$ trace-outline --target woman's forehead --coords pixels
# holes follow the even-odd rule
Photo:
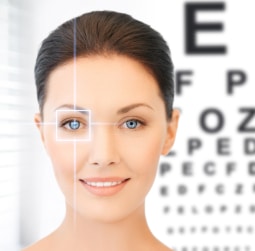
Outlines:
[[[47,92],[47,99],[67,103],[73,103],[77,102],[80,104],[85,103],[104,102],[109,103],[114,101],[123,104],[148,102],[157,96],[158,97],[160,92],[157,82],[147,70],[138,62],[132,59],[122,56],[113,56],[109,57],[97,56],[92,56],[94,57],[79,58],[75,61],[70,61],[65,64],[60,66],[52,72],[49,78]]]
[[[119,55],[114,54],[110,55],[94,55],[86,57],[80,57],[74,58],[62,64],[57,67],[50,73],[49,78],[49,82],[53,82],[57,79],[62,79],[64,75],[66,81],[72,80],[75,85],[75,80],[85,80],[98,81],[103,84],[103,83],[107,82],[108,79],[117,81],[120,80],[122,84],[126,78],[131,84],[131,81],[136,81],[141,79],[149,81],[156,81],[154,77],[146,67],[138,61],[123,55]],[[102,81],[102,76],[104,78]]]

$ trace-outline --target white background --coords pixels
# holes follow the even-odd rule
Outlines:
[[[88,0],[56,0],[32,1],[26,0],[25,4],[29,10],[29,21],[23,29],[30,34],[25,40],[26,45],[30,48],[31,58],[27,65],[31,72],[28,77],[28,81],[31,85],[31,95],[24,98],[24,102],[30,103],[32,108],[26,113],[26,118],[32,122],[33,114],[37,109],[33,76],[33,64],[41,42],[50,32],[63,22],[77,15],[94,10],[114,10],[127,13],[140,20],[147,23],[160,32],[169,44],[176,70],[193,70],[192,85],[184,88],[182,95],[176,96],[175,105],[182,110],[178,135],[174,149],[178,154],[174,157],[161,158],[162,160],[171,163],[173,170],[163,177],[158,176],[147,200],[147,212],[149,223],[154,234],[170,247],[175,247],[178,251],[182,247],[187,247],[190,251],[194,247],[220,248],[229,247],[232,251],[236,246],[245,251],[245,246],[255,250],[253,235],[245,232],[237,233],[234,229],[238,226],[246,227],[251,225],[254,220],[254,215],[243,211],[239,216],[233,213],[234,206],[240,204],[245,208],[252,203],[255,194],[250,191],[255,178],[247,175],[247,163],[255,159],[254,155],[248,157],[243,154],[243,138],[248,137],[254,137],[254,133],[246,134],[237,134],[237,128],[243,117],[237,110],[241,107],[255,107],[254,96],[255,87],[254,80],[255,76],[254,69],[255,43],[254,28],[255,18],[254,14],[255,6],[254,1],[250,0],[224,1],[198,1],[202,2],[225,2],[226,11],[218,12],[200,13],[197,17],[198,22],[222,22],[224,26],[224,32],[218,32],[211,34],[199,34],[197,43],[222,44],[226,45],[228,50],[226,55],[211,56],[187,55],[184,48],[185,41],[184,10],[185,3],[196,1],[173,0],[144,1]],[[30,165],[20,172],[20,179],[19,187],[20,195],[19,214],[20,218],[15,227],[19,226],[19,234],[17,238],[24,246],[41,238],[58,226],[64,216],[64,204],[62,195],[59,191],[52,173],[51,165],[43,149],[35,128],[32,126],[21,130],[28,130],[30,136],[21,145],[31,144],[32,150],[23,154],[21,159],[26,160]],[[225,127],[217,134],[209,135],[203,132],[199,125],[199,117],[204,109],[214,106],[223,112],[225,120]],[[226,88],[226,71],[236,69],[242,70],[247,74],[248,78],[245,85],[235,89],[234,95],[227,97]],[[224,157],[216,155],[216,140],[221,137],[231,137],[231,156]],[[187,156],[187,139],[197,136],[203,143],[203,147],[192,156]],[[202,166],[206,161],[214,161],[216,165],[216,174],[210,178],[203,173]],[[181,164],[185,161],[193,161],[193,177],[184,177],[181,173]],[[234,161],[237,165],[236,171],[230,178],[223,172],[227,161]],[[179,184],[186,184],[189,188],[189,194],[180,197],[175,190]],[[235,195],[232,190],[238,182],[246,186],[244,194],[240,196]],[[196,186],[201,183],[206,184],[208,190],[203,196],[196,194]],[[214,235],[211,230],[203,234],[199,229],[205,225],[210,229],[216,226],[220,228],[220,233]],[[219,196],[213,190],[220,183],[225,184],[226,194]],[[171,191],[168,197],[159,196],[159,190],[162,185],[167,185]],[[203,205],[213,205],[216,211],[210,215],[202,212]],[[229,213],[221,214],[216,209],[223,204],[229,205]],[[187,211],[184,215],[178,215],[174,209],[183,204]],[[190,207],[195,205],[199,208],[200,214],[196,216],[188,212]],[[167,214],[163,214],[163,208],[167,205],[173,210]],[[168,234],[166,230],[170,227],[174,228],[175,234]],[[181,226],[186,230],[186,234],[181,234],[177,231]],[[192,234],[188,229],[195,226],[198,232]],[[224,230],[226,226],[231,226],[232,232],[228,233]]]

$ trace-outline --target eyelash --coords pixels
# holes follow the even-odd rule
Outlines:
[[[133,130],[137,130],[141,127],[145,126],[145,122],[142,121],[137,119],[129,119],[125,121],[120,125],[123,125],[129,122],[134,121],[139,124],[137,125],[139,126],[134,127],[136,128],[131,128],[125,127],[125,129]]]
[[[75,118],[71,118],[63,121],[59,123],[59,127],[63,128],[64,129],[72,132],[76,132],[81,129],[80,126],[86,127],[86,123],[81,122],[79,119]],[[119,127],[124,127],[124,129],[130,130],[134,131],[140,129],[142,127],[146,126],[146,124],[145,122],[138,119],[134,119],[130,118],[132,119],[128,119],[123,122],[121,122]],[[72,122],[74,122],[75,121],[79,123],[79,127],[76,129],[71,129],[69,124],[69,128],[66,128],[66,124],[67,125]],[[136,121],[134,122],[138,124],[135,128],[128,128],[127,126],[123,126],[127,123],[132,121]]]
[[[86,123],[84,123],[78,119],[77,118],[73,118],[71,119],[65,120],[60,123],[59,126],[60,127],[64,128],[66,130],[73,132],[75,132],[81,129],[80,127],[86,127]],[[75,121],[79,123],[79,127],[76,129],[74,129],[70,128],[70,123]],[[69,123],[69,128],[66,128],[66,124],[67,126]]]

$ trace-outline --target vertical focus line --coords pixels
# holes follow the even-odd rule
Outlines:
[[[74,139],[73,144],[73,153],[74,161],[73,166],[74,164],[73,171],[73,206],[74,212],[73,217],[74,227],[74,231],[76,228],[76,213],[77,197],[77,184],[76,167],[77,162],[76,160],[77,156],[76,147],[76,142]]]
[[[76,18],[74,18],[73,27],[73,59],[74,63],[73,74],[73,99],[74,111],[76,108],[76,102],[77,80],[76,73],[77,75],[76,69],[76,65],[77,53],[76,48],[77,44],[76,37]],[[74,232],[76,228],[76,214],[77,200],[76,195],[77,187],[76,166],[77,162],[76,160],[77,156],[76,151],[76,142],[74,139],[73,151],[73,155],[74,159],[73,168],[73,207],[74,213],[73,217],[74,223]]]
[[[73,39],[73,54],[74,66],[73,73],[74,71],[73,78],[73,99],[74,111],[76,108],[76,94],[77,88],[76,84],[77,86],[76,69],[76,65],[77,53],[76,48],[77,44],[76,37],[76,18],[74,18],[73,35],[74,36]]]

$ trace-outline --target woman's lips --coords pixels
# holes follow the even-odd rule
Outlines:
[[[111,196],[119,192],[126,184],[130,179],[131,178],[108,177],[110,178],[93,178],[95,177],[91,178],[81,179],[79,180],[82,184],[88,191],[94,195],[99,196]]]

